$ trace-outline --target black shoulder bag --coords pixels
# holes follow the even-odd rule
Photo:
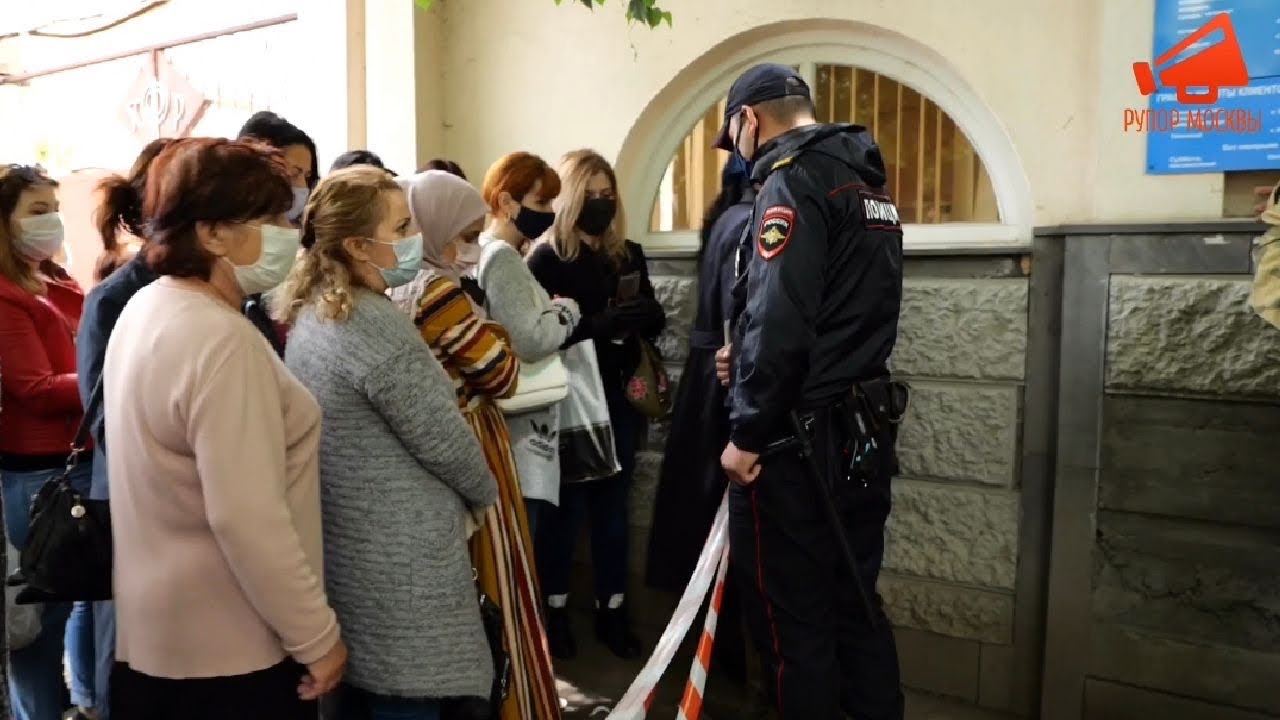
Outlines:
[[[91,500],[75,490],[69,480],[70,473],[88,443],[90,422],[102,404],[102,379],[98,378],[72,444],[65,471],[61,475],[46,482],[34,498],[30,510],[30,528],[27,541],[20,554],[21,583],[25,584],[15,599],[16,604],[106,600],[112,597],[112,536],[108,500]]]
[[[494,678],[489,698],[469,697],[449,699],[444,702],[441,709],[441,720],[498,720],[501,716],[502,705],[508,696],[512,670],[512,662],[503,640],[503,615],[498,605],[482,591],[478,593],[481,617],[494,666]]]

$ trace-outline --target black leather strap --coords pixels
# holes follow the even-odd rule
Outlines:
[[[91,428],[92,420],[97,414],[102,405],[103,399],[103,377],[101,373],[91,392],[76,433],[72,443],[71,452],[68,459],[69,464],[73,464],[80,453],[84,451],[91,435]]]

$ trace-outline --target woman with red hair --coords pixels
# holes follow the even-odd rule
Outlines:
[[[116,656],[109,701],[112,716],[301,720],[317,716],[316,700],[334,688],[342,677],[347,654],[322,581],[322,543],[317,455],[320,438],[320,407],[240,311],[265,258],[297,245],[298,230],[279,225],[294,198],[282,153],[253,143],[203,138],[175,142],[159,154],[148,171],[142,214],[148,221],[144,260],[157,279],[134,293],[115,323],[103,364],[104,420],[113,529]]]
[[[491,216],[488,228],[480,235],[481,259],[478,275],[486,312],[507,330],[512,348],[522,363],[536,363],[559,351],[577,326],[580,314],[576,300],[550,297],[522,259],[532,242],[545,233],[554,221],[551,203],[560,192],[560,177],[542,158],[525,152],[516,152],[499,159],[486,173],[482,194]],[[530,474],[521,468],[520,477],[531,534],[536,542],[542,517],[559,501],[558,477],[548,478],[546,473]],[[527,427],[528,419],[514,416],[508,419],[509,428],[521,422]]]

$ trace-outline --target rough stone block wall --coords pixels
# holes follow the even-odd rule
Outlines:
[[[899,437],[903,472],[894,489],[895,504],[888,531],[886,565],[879,588],[893,622],[899,630],[905,681],[912,686],[978,702],[981,688],[1006,683],[999,659],[1012,642],[1020,512],[1019,474],[1020,412],[1027,348],[1028,279],[1018,259],[922,259],[909,259],[899,343],[892,362],[895,373],[913,383],[912,407]],[[692,260],[655,260],[650,263],[654,286],[668,313],[668,329],[658,344],[673,372],[678,373],[687,353],[687,338],[697,300]],[[632,493],[633,587],[642,588],[642,569],[666,427],[659,423],[650,430]],[[672,603],[669,598],[632,591],[648,608],[637,609],[642,621],[654,629],[664,626]]]
[[[999,663],[987,659],[1007,657],[1013,641],[1021,509],[1019,474],[1021,411],[1028,343],[1028,277],[1015,259],[972,260],[909,259],[899,340],[892,364],[894,373],[912,384],[911,409],[901,429],[899,448],[902,471],[894,490],[894,507],[889,521],[885,568],[879,588],[891,619],[899,630],[904,678],[909,685],[980,703],[984,687],[1008,681]],[[974,673],[956,677],[955,662],[975,662]],[[952,662],[937,663],[938,656],[955,658]]]
[[[1249,718],[1280,717],[1280,552],[1280,331],[1258,319],[1247,307],[1247,278],[1116,275],[1111,278],[1097,527],[1091,602],[1094,624],[1086,699],[1088,717],[1113,717],[1120,708],[1161,706],[1169,718]]]

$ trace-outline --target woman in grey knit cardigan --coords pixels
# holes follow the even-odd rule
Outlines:
[[[322,409],[320,471],[324,524],[326,585],[350,651],[346,682],[372,720],[391,716],[430,720],[438,719],[441,699],[489,696],[494,668],[481,622],[464,529],[464,514],[494,503],[498,491],[475,436],[459,412],[451,381],[407,317],[382,292],[414,276],[421,261],[421,237],[405,236],[411,220],[405,194],[386,173],[371,167],[354,167],[329,174],[315,190],[304,212],[302,244],[308,249],[277,297],[277,316],[292,326],[285,363],[316,397]]]
[[[550,226],[550,203],[560,191],[560,180],[555,170],[539,157],[525,152],[516,152],[499,159],[486,173],[482,194],[493,218],[479,240],[482,250],[477,280],[485,296],[484,304],[489,316],[508,331],[513,351],[523,363],[535,363],[559,351],[579,322],[580,312],[575,300],[567,298],[551,299],[526,265],[521,252]],[[521,465],[525,457],[517,452],[516,457],[531,533],[536,539],[541,516],[559,500],[559,478],[526,472]],[[529,417],[517,415],[507,418],[514,439],[523,436]]]

